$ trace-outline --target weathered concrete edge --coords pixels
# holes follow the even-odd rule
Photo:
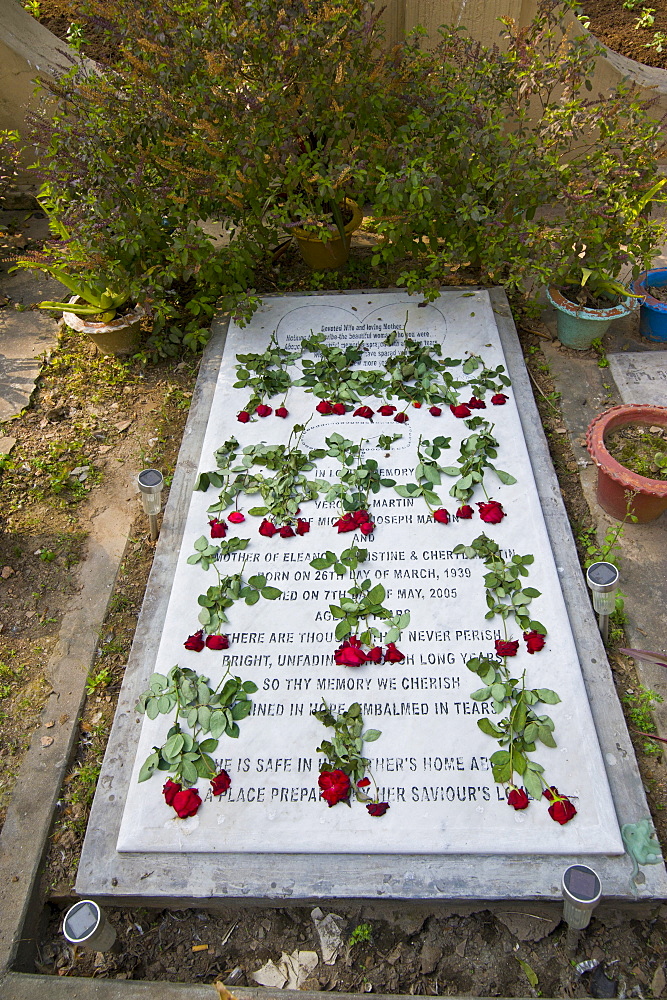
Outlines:
[[[108,508],[92,521],[85,559],[77,576],[81,588],[62,622],[57,646],[48,663],[46,674],[53,689],[42,711],[39,727],[32,736],[30,747],[22,763],[0,838],[0,971],[12,965],[22,942],[26,941],[30,911],[37,880],[61,786],[78,730],[79,717],[85,696],[85,685],[133,518],[127,506]],[[44,736],[54,741],[46,748],[40,744]],[[44,723],[64,719],[47,728]]]
[[[537,480],[540,498],[553,551],[559,553],[561,565],[557,567],[600,745],[619,824],[633,823],[650,815],[641,777],[621,706],[616,694],[614,681],[592,607],[590,596],[577,556],[576,546],[556,475],[549,457],[548,445],[534,399],[518,341],[506,298],[502,289],[492,289],[491,294],[504,351],[511,371],[514,391],[521,385],[522,399],[530,398],[533,407],[520,406],[519,411],[525,438]],[[664,898],[667,893],[667,874],[664,864],[643,867],[644,882],[637,890],[642,897]],[[628,858],[618,859],[622,869],[627,870]],[[517,351],[521,359],[514,358]]]
[[[77,880],[77,891],[112,905],[221,906],[225,901],[249,904],[354,899],[381,899],[440,904],[450,900],[559,899],[561,873],[571,863],[589,863],[603,880],[605,897],[628,901],[667,896],[667,877],[662,866],[646,869],[645,881],[634,890],[628,882],[632,864],[626,856],[493,856],[330,855],[325,862],[310,855],[197,854],[195,865],[190,857],[142,853],[120,855],[114,850],[126,791],[119,776],[132,767],[136,743],[134,703],[150,675],[169,595],[169,582],[177,557],[184,524],[172,524],[171,512],[177,508],[170,502],[162,532],[164,557],[155,569],[154,582],[137,633],[118,707],[114,738],[109,744],[88,829]],[[603,723],[603,754],[612,748],[632,765],[622,780],[609,781],[622,824],[649,815],[633,753],[580,570],[573,540],[508,304],[503,290],[493,289],[491,297],[536,476],[550,536],[567,554],[562,574],[567,604],[591,702],[600,698],[594,721]],[[199,456],[195,431],[203,435],[226,331],[217,329],[205,355],[179,460],[183,480],[179,488],[191,489]],[[153,894],[135,895],[138,884],[155,887]],[[618,801],[617,794],[628,795],[627,803]]]

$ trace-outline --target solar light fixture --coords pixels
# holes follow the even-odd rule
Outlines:
[[[562,877],[562,892],[564,900],[563,918],[568,926],[568,930],[566,942],[566,950],[569,955],[573,955],[577,946],[580,931],[588,926],[593,910],[599,903],[601,896],[601,882],[595,871],[586,865],[576,864],[567,868]]]
[[[110,951],[116,940],[116,932],[97,903],[91,900],[80,900],[69,909],[65,915],[62,928],[64,936],[72,944],[81,946],[91,951],[98,952]]]
[[[614,612],[619,576],[619,569],[610,562],[599,561],[592,564],[587,570],[586,575],[587,583],[592,593],[593,605],[595,610],[598,614],[600,630],[605,644],[608,638],[609,616]]]
[[[151,540],[155,541],[158,536],[157,517],[162,507],[161,493],[164,485],[164,481],[162,473],[154,469],[145,469],[138,475],[137,480],[144,510],[149,519],[150,534]]]

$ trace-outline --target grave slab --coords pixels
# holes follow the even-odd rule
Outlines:
[[[624,403],[645,404],[667,406],[667,351],[647,351],[643,352],[613,353],[608,355],[610,370]]]
[[[244,330],[220,328],[207,352],[88,829],[76,890],[114,899],[293,898],[553,898],[559,894],[559,873],[571,859],[588,858],[617,896],[653,895],[666,883],[662,865],[647,870],[632,887],[618,826],[649,814],[579,568],[506,302],[502,293],[451,289],[428,307],[399,292],[269,298]],[[191,493],[197,473],[214,468],[213,451],[234,434],[243,444],[285,441],[294,425],[308,421],[301,447],[318,448],[334,430],[359,443],[397,483],[412,481],[419,438],[452,437],[446,464],[454,464],[468,429],[446,409],[441,418],[410,407],[408,423],[313,414],[316,398],[294,387],[288,396],[289,419],[270,417],[241,426],[234,420],[250,393],[234,388],[236,354],[266,349],[272,332],[280,345],[297,349],[302,337],[321,330],[339,346],[363,340],[374,368],[399,350],[403,335],[441,344],[451,359],[479,353],[489,368],[504,364],[513,380],[508,404],[483,411],[499,441],[497,466],[516,475],[517,484],[504,484],[487,472],[486,488],[508,513],[499,525],[455,518],[447,525],[434,523],[422,499],[403,504],[397,492],[385,487],[368,506],[377,527],[369,539],[335,533],[336,511],[312,500],[299,514],[311,522],[308,535],[286,539],[263,539],[247,510],[257,499],[245,499],[246,522],[235,530],[247,538],[251,572],[262,572],[283,592],[279,600],[230,609],[229,651],[183,651],[183,640],[197,628],[198,595],[216,581],[185,561],[206,527],[213,491]],[[468,543],[483,532],[498,542],[506,555],[534,553],[528,584],[541,592],[530,612],[549,628],[545,650],[531,657],[523,648],[515,663],[530,685],[556,688],[562,703],[545,707],[556,723],[557,748],[538,753],[548,781],[576,800],[579,815],[563,827],[552,821],[542,803],[533,803],[525,813],[510,809],[489,770],[488,756],[498,747],[476,727],[480,705],[469,697],[480,681],[464,666],[468,657],[493,653],[495,639],[505,637],[500,618],[485,622],[484,565],[452,553],[456,543]],[[170,721],[139,719],[133,708],[153,669],[165,672],[176,662],[204,673],[217,683],[228,669],[259,685],[237,741],[223,739],[214,757],[231,774],[232,786],[219,800],[206,799],[196,816],[178,821],[162,799],[160,776],[138,784],[138,771],[148,753],[165,738]],[[398,645],[407,657],[401,663],[345,668],[332,662],[336,642],[328,606],[348,584],[316,577],[309,560],[328,549],[339,552],[351,542],[368,546],[371,583],[382,582],[392,609],[412,615]],[[317,746],[328,734],[310,713],[324,698],[339,710],[358,700],[367,726],[382,730],[381,738],[366,747],[381,800],[391,804],[385,817],[370,817],[361,803],[329,809],[317,796]],[[451,514],[457,509],[446,478],[438,492]],[[316,473],[335,482],[336,466],[327,458]],[[378,434],[401,433],[400,440],[379,449]],[[513,886],[518,866],[529,864],[530,879]],[[397,337],[392,348],[383,343],[389,331]],[[239,572],[232,558],[222,572]]]

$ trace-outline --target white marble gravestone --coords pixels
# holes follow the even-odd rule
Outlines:
[[[667,351],[646,351],[642,352],[614,353],[608,355],[611,372],[624,403],[643,404],[667,406]]]
[[[222,737],[215,757],[233,779],[229,792],[212,801],[205,780],[198,783],[204,802],[195,817],[181,821],[163,801],[161,773],[139,785],[137,772],[154,745],[162,743],[171,719],[144,720],[117,843],[118,852],[397,854],[622,854],[623,845],[513,392],[507,404],[474,411],[494,423],[500,446],[497,465],[517,477],[516,486],[502,485],[491,471],[485,480],[489,497],[501,502],[507,516],[497,525],[484,524],[479,517],[435,524],[422,500],[403,499],[387,487],[370,500],[369,511],[377,527],[371,537],[338,533],[332,525],[338,513],[318,500],[303,505],[300,515],[312,525],[304,537],[266,539],[257,533],[261,518],[248,516],[227,535],[251,538],[247,550],[220,564],[221,574],[237,572],[246,553],[248,572],[265,574],[282,592],[281,599],[230,608],[228,651],[185,651],[183,641],[199,627],[197,597],[215,582],[215,572],[186,564],[196,539],[208,532],[206,510],[217,492],[193,493],[154,670],[166,673],[175,663],[201,671],[217,683],[226,670],[258,684],[252,716],[242,722],[239,740]],[[401,426],[390,417],[319,416],[316,398],[302,389],[290,389],[285,420],[271,416],[240,425],[235,418],[248,399],[248,390],[234,389],[236,353],[263,352],[274,332],[280,345],[297,349],[302,338],[320,330],[339,345],[364,341],[367,363],[381,367],[387,357],[400,351],[403,335],[443,345],[443,355],[458,359],[477,352],[492,369],[505,361],[488,293],[457,290],[426,306],[402,292],[268,299],[244,330],[231,323],[198,470],[214,469],[213,451],[233,435],[244,444],[286,441],[294,424],[308,422],[302,446],[319,447],[333,431],[365,443],[365,456],[377,459],[386,475],[402,483],[412,481],[419,437],[452,436],[445,464],[455,464],[461,440],[471,432],[445,408],[438,419],[422,409],[408,408],[409,421]],[[508,553],[536,556],[526,583],[542,592],[529,609],[549,629],[545,649],[529,656],[523,643],[512,665],[530,686],[555,688],[562,703],[542,709],[555,719],[557,749],[540,748],[534,756],[544,767],[547,780],[573,799],[579,813],[562,828],[549,817],[544,800],[519,813],[508,806],[491,773],[487,759],[498,747],[475,724],[490,707],[469,698],[481,682],[464,666],[467,658],[494,652],[494,640],[503,636],[501,619],[485,620],[484,564],[452,553],[457,543],[469,543],[484,531]],[[341,551],[353,543],[368,548],[367,572],[373,582],[383,582],[391,609],[411,612],[411,620],[398,644],[405,662],[349,668],[334,665],[334,623],[328,609],[350,582],[311,568],[310,560],[328,550]],[[318,797],[318,744],[331,734],[310,715],[324,700],[336,710],[360,702],[367,727],[381,729],[382,737],[366,747],[381,799],[391,804],[385,816],[374,819],[359,802],[330,808]],[[447,494],[453,480],[445,480],[437,492],[452,515],[459,504]],[[325,459],[314,474],[333,481],[338,464]],[[380,434],[402,434],[388,453],[377,447]],[[245,512],[259,500],[242,496],[238,507]],[[521,639],[520,629],[510,619],[507,637]],[[399,333],[392,348],[383,343],[390,330]],[[481,489],[471,503],[486,499]],[[365,400],[375,411],[381,401]]]

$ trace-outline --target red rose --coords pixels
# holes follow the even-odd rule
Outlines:
[[[360,647],[360,643],[354,636],[350,640],[346,640],[334,653],[334,660],[336,664],[351,667],[358,667],[367,662],[367,655]]]
[[[491,398],[491,403],[494,405],[504,405],[509,397],[502,393],[496,393]]]
[[[282,538],[294,537],[295,533],[293,528],[289,525],[284,525],[279,529],[279,533]]]
[[[356,526],[359,526],[369,521],[369,516],[367,511],[363,510],[359,510],[351,514],[351,515]]]
[[[310,528],[310,522],[299,518],[297,520],[296,535],[302,536],[309,532]]]
[[[224,520],[219,520],[218,518],[214,518],[209,521],[210,531],[210,536],[212,539],[219,538],[224,538],[226,534],[226,524]]]
[[[439,407],[435,405],[434,405],[429,408],[429,413],[435,417],[439,417],[442,413],[442,409]]]
[[[418,401],[413,401],[412,404],[413,407],[418,409],[422,407],[422,403]]]
[[[563,825],[570,821],[578,812],[567,796],[560,795],[556,787],[552,786],[544,790],[543,795],[552,803],[548,810],[550,817],[561,825]]]
[[[519,640],[495,640],[495,646],[496,652],[499,656],[508,657],[516,656],[519,646]]]
[[[275,413],[276,417],[285,418],[288,416],[288,410],[283,406],[276,408]]]
[[[323,415],[328,415],[332,413],[333,407],[330,401],[326,400],[322,400],[316,407],[317,412]]]
[[[228,515],[228,519],[231,523],[236,524],[241,523],[245,521],[245,516],[241,512],[235,511]]]
[[[367,406],[361,406],[355,410],[353,415],[368,419],[372,419],[374,410]]]
[[[466,404],[461,404],[457,405],[450,405],[450,409],[453,415],[458,418],[463,418],[467,417],[471,415],[471,411]]]
[[[258,416],[263,418],[269,416],[272,412],[272,408],[266,404],[259,404],[256,409],[256,412]]]
[[[195,815],[199,807],[203,802],[197,790],[193,788],[189,788],[180,790],[175,794],[171,803],[172,806],[180,818],[184,819]]]
[[[231,784],[231,778],[226,770],[223,769],[210,781],[212,793],[215,796],[221,795],[228,790]]]
[[[385,653],[385,662],[395,663],[396,662],[402,662],[406,657],[399,651],[393,642],[388,644]]]
[[[278,530],[272,522],[265,518],[262,522],[259,529],[259,534],[265,537],[271,538],[276,534]]]
[[[351,513],[346,513],[333,524],[338,528],[338,533],[345,533],[356,529],[357,525]]]
[[[381,803],[371,803],[366,803],[366,808],[371,816],[378,817],[384,815],[389,808],[389,804],[385,802]]]
[[[367,660],[374,663],[380,663],[382,660],[382,647],[376,646],[371,649],[367,654]]]
[[[449,523],[450,516],[447,510],[443,508],[433,511],[433,517],[436,522],[440,523],[445,524]]]
[[[486,408],[486,404],[483,400],[473,396],[468,402],[467,404],[470,409],[481,409]]]
[[[229,640],[227,635],[215,634],[207,636],[205,643],[206,647],[213,650],[223,650],[229,648]]]
[[[509,805],[513,807],[516,810],[522,810],[528,807],[529,803],[528,796],[524,789],[518,789],[514,788],[510,792],[507,800]]]
[[[370,535],[373,531],[375,526],[374,522],[370,521],[366,521],[359,525],[359,529],[364,536]]]
[[[396,407],[390,404],[386,404],[381,406],[378,411],[381,415],[386,416],[390,416],[396,412]]]
[[[369,779],[365,777],[365,778],[360,779],[357,783],[357,787],[360,788],[368,787],[371,783]]]
[[[350,778],[341,770],[337,769],[332,771],[322,771],[319,776],[318,781],[318,785],[321,791],[321,796],[328,804],[330,808],[339,802],[347,799],[350,792]]]
[[[242,423],[247,423],[250,419],[250,415],[248,411],[242,410],[237,415],[237,420]]]
[[[477,504],[479,509],[480,517],[484,522],[494,524],[500,523],[506,515],[500,503],[495,501],[481,502]]]
[[[175,795],[181,790],[182,786],[178,783],[173,782],[171,779],[167,779],[167,780],[163,787],[163,794],[167,805],[172,806]]]
[[[407,414],[404,412],[400,412],[394,417],[394,421],[402,424],[408,422],[409,419]]]
[[[473,517],[474,511],[472,507],[468,505],[462,505],[456,512],[457,517],[464,519],[469,519]]]
[[[347,409],[344,403],[339,402],[332,405],[332,412],[338,415],[342,415],[346,413]]]
[[[205,643],[203,636],[203,629],[200,630],[189,636],[187,640],[183,644],[186,649],[193,651],[199,652],[204,649]]]
[[[545,636],[534,630],[523,632],[523,637],[526,642],[527,649],[530,654],[532,654],[543,649],[545,642]]]

